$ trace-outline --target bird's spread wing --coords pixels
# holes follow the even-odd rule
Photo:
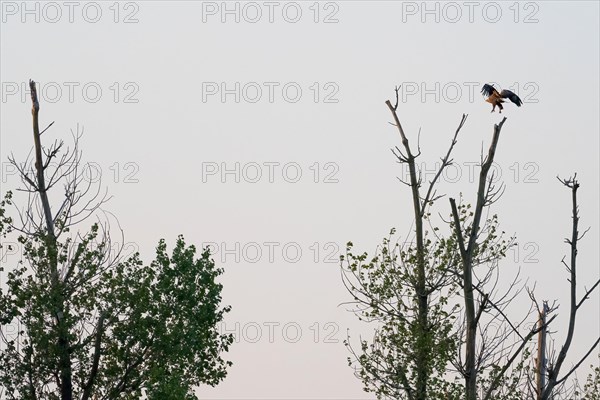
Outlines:
[[[507,98],[512,102],[518,106],[521,107],[522,103],[521,99],[513,92],[509,90],[505,89],[499,94],[503,98]]]
[[[491,85],[487,84],[484,84],[481,90],[481,93],[488,97],[492,95],[495,91],[497,93],[496,89]]]

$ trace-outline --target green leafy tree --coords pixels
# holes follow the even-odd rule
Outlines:
[[[375,323],[377,327],[372,341],[360,340],[360,350],[355,350],[349,337],[345,342],[351,353],[348,364],[355,369],[355,373],[363,382],[364,390],[375,393],[380,398],[399,398],[413,400],[448,399],[460,392],[456,383],[445,380],[445,372],[448,364],[455,353],[458,342],[450,333],[454,324],[454,306],[447,303],[459,287],[454,284],[454,271],[459,260],[452,234],[445,239],[436,228],[427,229],[431,224],[429,211],[434,202],[441,197],[436,194],[435,186],[445,168],[453,163],[450,156],[458,135],[466,120],[464,114],[439,169],[431,182],[424,184],[415,161],[421,153],[418,144],[416,150],[411,146],[398,117],[398,88],[396,88],[396,105],[386,102],[400,136],[403,150],[397,147],[392,150],[399,163],[407,165],[410,175],[409,180],[403,183],[410,187],[411,195],[410,208],[414,217],[414,229],[402,245],[392,244],[391,238],[384,240],[375,257],[369,258],[367,254],[352,254],[352,243],[348,243],[347,254],[342,260],[342,276],[346,287],[352,296],[355,314],[362,320]]]
[[[63,142],[56,142],[48,149],[42,148],[38,119],[39,105],[34,81],[30,81],[33,121],[35,160],[22,163],[11,160],[20,173],[30,202],[20,209],[9,191],[0,205],[0,233],[3,239],[17,235],[23,258],[19,261],[2,267],[8,274],[0,289],[0,366],[0,384],[7,399],[137,399],[144,396],[150,399],[195,399],[193,387],[203,384],[214,386],[224,379],[231,363],[221,358],[233,341],[233,336],[219,334],[218,325],[230,308],[221,306],[221,285],[217,281],[223,270],[215,265],[207,248],[200,253],[180,236],[170,253],[164,240],[159,241],[154,261],[145,266],[138,253],[125,255],[124,246],[112,240],[108,220],[98,219],[85,234],[75,230],[86,218],[97,214],[106,199],[85,180],[78,148],[79,134],[75,135],[75,149],[62,152]],[[49,192],[59,182],[64,184],[64,199],[54,212],[50,206]],[[10,217],[6,209],[14,205],[19,217]],[[18,328],[14,334],[5,334],[7,325]]]
[[[589,374],[583,388],[585,397],[583,397],[587,400],[600,400],[600,366],[595,366],[591,365],[592,373]]]
[[[445,294],[431,293],[429,297],[428,323],[426,332],[422,333],[418,324],[418,305],[415,299],[416,276],[415,271],[415,246],[411,244],[390,243],[396,231],[392,230],[389,238],[385,238],[375,257],[369,260],[367,254],[352,254],[353,243],[348,243],[346,254],[343,258],[344,266],[344,283],[354,298],[353,310],[360,320],[375,324],[376,330],[371,340],[360,339],[360,350],[355,349],[349,336],[345,343],[351,354],[348,360],[350,366],[354,368],[356,376],[362,380],[365,391],[375,393],[378,398],[416,399],[417,391],[418,367],[426,368],[427,380],[426,395],[428,399],[456,399],[461,391],[458,383],[445,381],[445,373],[448,365],[457,350],[457,340],[452,334],[456,308],[449,307],[447,300],[455,294],[456,287],[448,282],[446,270],[454,258],[454,247],[450,240],[442,239],[434,243],[426,238],[424,249],[432,256],[427,258],[428,279],[446,282]],[[427,349],[425,362],[420,364],[419,352]]]

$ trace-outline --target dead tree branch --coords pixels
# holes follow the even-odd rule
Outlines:
[[[568,328],[567,335],[559,353],[557,358],[549,363],[548,372],[548,382],[542,394],[541,399],[546,400],[551,399],[553,394],[553,390],[567,379],[597,346],[600,342],[600,337],[596,340],[585,355],[578,361],[574,367],[563,376],[559,378],[560,372],[569,350],[574,336],[577,312],[580,307],[594,289],[598,287],[599,282],[595,283],[590,290],[586,291],[581,300],[577,301],[577,264],[578,242],[585,234],[580,235],[578,230],[579,222],[579,210],[577,198],[577,192],[580,186],[575,174],[574,176],[567,179],[563,179],[557,178],[562,184],[571,190],[572,208],[572,230],[570,239],[565,239],[565,241],[570,247],[570,262],[568,265],[563,261],[569,271],[570,293],[570,307]]]

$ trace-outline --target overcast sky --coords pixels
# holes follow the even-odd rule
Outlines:
[[[217,387],[198,390],[205,399],[368,399],[348,365],[343,341],[349,328],[353,341],[370,330],[339,304],[350,299],[341,282],[338,259],[348,240],[370,254],[393,226],[403,238],[411,224],[410,192],[396,179],[406,174],[389,150],[401,144],[384,101],[394,97],[394,86],[401,85],[398,113],[411,142],[415,143],[420,128],[422,155],[419,162],[429,180],[464,112],[469,115],[454,152],[455,165],[441,181],[439,191],[474,203],[476,167],[482,147],[488,147],[494,124],[507,116],[496,157],[496,174],[506,185],[505,195],[493,207],[503,230],[518,237],[519,245],[501,266],[508,281],[518,269],[535,286],[538,299],[558,300],[562,304],[554,330],[559,340],[565,332],[568,284],[560,259],[569,252],[562,239],[570,234],[570,193],[555,179],[578,172],[581,227],[592,227],[579,249],[580,283],[592,282],[599,277],[599,3],[594,1],[474,2],[239,2],[161,1],[56,3],[3,1],[0,45],[2,193],[20,183],[6,161],[9,154],[24,158],[32,145],[28,78],[40,81],[41,125],[56,121],[43,140],[70,139],[70,130],[84,127],[83,157],[113,196],[105,208],[118,216],[130,250],[139,250],[148,262],[160,237],[172,244],[179,233],[196,246],[212,243],[217,263],[225,268],[223,302],[234,307],[222,328],[238,336],[227,357],[235,363],[225,381]],[[581,355],[598,335],[600,305],[596,294],[582,311],[572,352]],[[520,109],[510,102],[501,116],[478,94],[485,81],[517,92],[525,102]],[[447,216],[450,210],[446,197],[437,203],[435,211]],[[530,306],[524,295],[516,309]]]

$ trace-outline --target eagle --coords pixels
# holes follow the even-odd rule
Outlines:
[[[487,97],[486,101],[492,104],[493,107],[491,112],[494,112],[497,105],[499,108],[499,113],[501,113],[503,109],[502,102],[503,104],[505,98],[507,98],[519,107],[522,105],[521,99],[513,92],[504,88],[500,93],[495,89],[493,85],[488,84],[484,84],[480,92]]]

